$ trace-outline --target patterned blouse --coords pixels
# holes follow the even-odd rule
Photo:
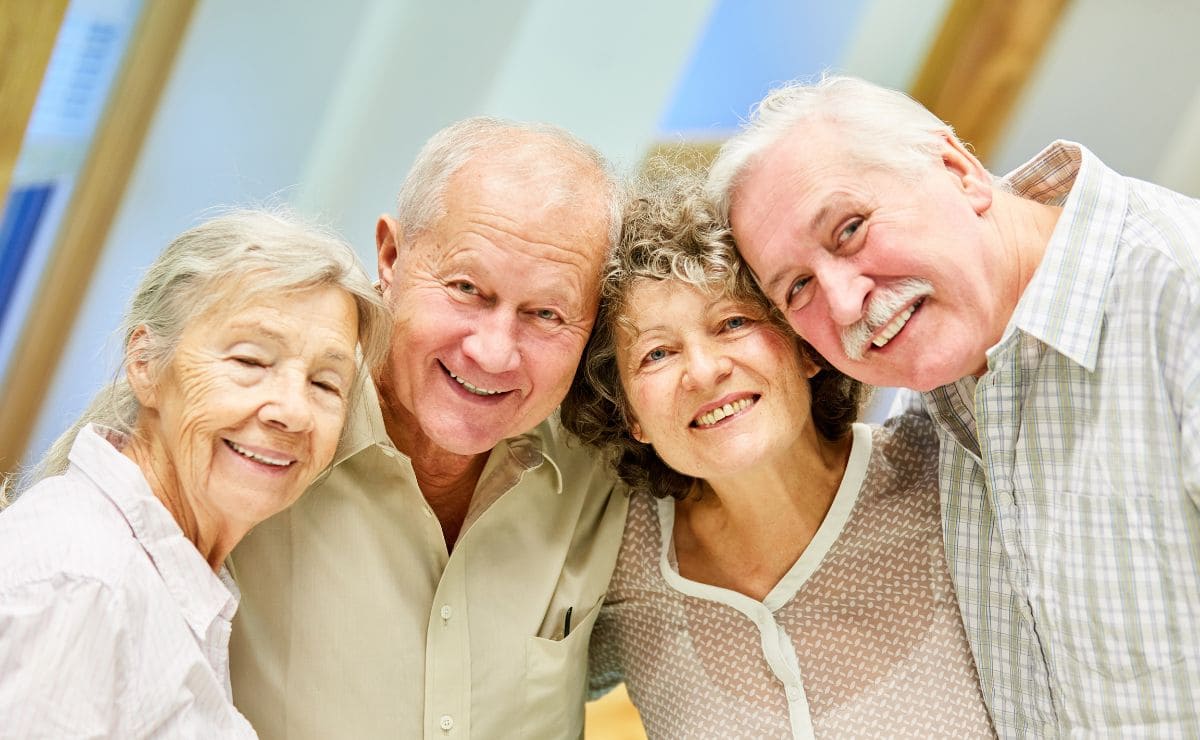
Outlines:
[[[651,738],[992,737],[993,733],[945,561],[939,511],[936,436],[928,419],[906,414],[875,428],[856,423],[848,466],[827,517],[803,554],[763,601],[680,577],[673,547],[674,501],[638,494],[633,497],[617,567],[592,636],[590,689],[595,696],[623,680]]]

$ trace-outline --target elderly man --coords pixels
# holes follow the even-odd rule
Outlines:
[[[1001,181],[993,178],[945,124],[907,97],[854,79],[830,77],[816,85],[791,85],[769,94],[746,129],[724,147],[710,174],[710,193],[730,218],[740,248],[764,289],[797,332],[841,370],[866,382],[923,390],[925,405],[940,428],[945,543],[966,626],[996,729],[1004,736],[1200,736],[1200,214],[1200,202],[1118,175],[1080,145],[1059,141]]]
[[[436,134],[421,151],[400,192],[398,217],[381,216],[376,229],[380,287],[395,319],[391,350],[349,421],[331,470],[291,510],[260,525],[231,557],[244,596],[231,643],[235,701],[264,738],[427,738],[566,737],[581,733],[588,638],[616,558],[628,501],[602,462],[579,446],[570,446],[552,414],[568,389],[597,311],[599,269],[619,225],[619,189],[596,152],[560,129],[480,118],[464,121]]]

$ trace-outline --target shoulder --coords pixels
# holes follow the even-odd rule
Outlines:
[[[913,413],[903,413],[890,418],[881,424],[872,428],[872,461],[869,475],[873,478],[884,478],[889,484],[905,490],[917,487],[936,486],[937,478],[939,443],[934,423],[927,416]]]
[[[890,417],[881,424],[872,426],[872,446],[877,455],[895,457],[903,457],[916,455],[922,459],[931,451],[936,454],[938,443],[936,427],[928,416],[922,413],[905,412]]]
[[[1193,199],[1162,187],[1129,178],[1128,182],[1130,190],[1129,205],[1122,231],[1122,255],[1128,267],[1137,267],[1139,262],[1152,266],[1156,263],[1155,257],[1162,257],[1161,268],[1177,270],[1184,278],[1185,288],[1194,300],[1200,284],[1200,200]],[[1130,278],[1141,278],[1139,274]]]
[[[556,413],[540,424],[530,433],[540,444],[542,454],[550,459],[562,474],[564,487],[582,486],[591,487],[597,484],[610,489],[615,485],[617,478],[603,451],[595,447],[580,442],[563,427]]]
[[[91,482],[78,473],[70,472],[41,481],[23,493],[16,503],[0,513],[0,561],[6,564],[0,571],[0,588],[15,588],[22,584],[57,579],[65,581],[92,581],[112,587],[120,584],[129,574],[131,560],[145,559],[145,555],[121,513]]]

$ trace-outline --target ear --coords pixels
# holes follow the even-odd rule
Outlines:
[[[942,161],[947,171],[957,182],[971,206],[977,215],[983,215],[992,205],[993,190],[991,176],[975,155],[970,152],[962,142],[948,132],[941,132],[942,146]]]
[[[644,444],[648,443],[646,436],[645,436],[639,423],[635,420],[630,420],[630,435],[636,440]]]
[[[376,229],[377,267],[382,291],[386,293],[393,281],[395,272],[395,263],[398,256],[398,242],[400,229],[398,221],[394,217],[384,214],[378,219]]]
[[[126,345],[125,352],[124,366],[126,377],[135,396],[142,407],[151,409],[156,408],[157,398],[157,379],[152,371],[148,352],[151,339],[148,328],[142,324],[133,331]]]
[[[805,378],[810,380],[816,376],[821,370],[820,366],[807,355],[807,353],[802,353],[801,362],[801,371]]]

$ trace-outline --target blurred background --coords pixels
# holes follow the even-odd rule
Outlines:
[[[119,340],[113,336],[124,303],[142,270],[168,241],[215,206],[283,202],[333,223],[355,246],[373,276],[375,218],[393,208],[394,194],[417,149],[432,132],[459,118],[482,113],[558,123],[593,143],[627,173],[636,172],[650,153],[675,150],[703,164],[772,85],[832,69],[907,91],[956,127],[994,173],[1004,173],[1059,137],[1082,142],[1118,171],[1197,196],[1200,189],[1200,4],[1194,0],[802,0],[441,0],[0,0],[0,194],[4,194],[0,252],[0,473],[36,459],[118,367]],[[589,738],[640,737],[636,715],[620,693],[589,708]],[[870,413],[878,419],[889,397],[883,392]]]

